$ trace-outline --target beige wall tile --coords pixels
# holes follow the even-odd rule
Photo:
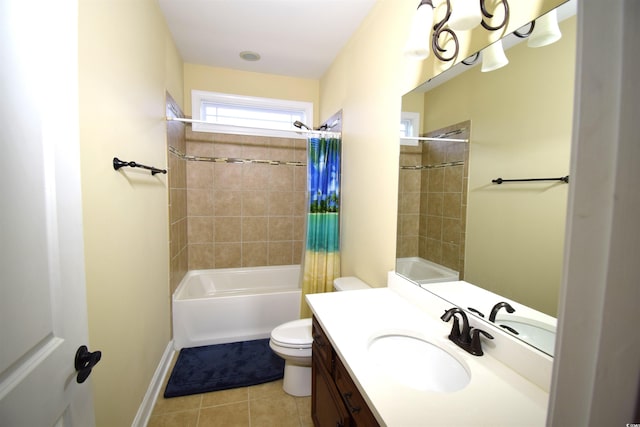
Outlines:
[[[254,242],[242,243],[242,266],[247,267],[264,266],[268,265],[268,243],[265,241],[261,242]]]
[[[243,164],[242,179],[242,189],[246,191],[249,190],[267,190],[269,187],[269,169],[273,166],[262,164]]]
[[[216,243],[227,242],[240,242],[242,238],[241,217],[224,217],[216,216],[213,221],[214,223],[214,240]]]
[[[292,263],[293,255],[293,245],[291,241],[286,241],[284,242],[269,242],[268,249],[268,265],[288,265]]]
[[[213,189],[213,163],[207,162],[201,162],[189,161],[187,164],[187,187],[193,189]]]
[[[240,267],[242,264],[241,259],[242,261],[241,243],[215,243],[214,245],[215,257],[214,266],[208,268],[229,268]]]
[[[188,224],[188,241],[191,243],[212,243],[214,240],[214,226],[212,217],[189,217]]]
[[[461,215],[461,193],[444,193],[443,198],[443,211],[442,216],[450,218],[455,218],[459,219]]]
[[[275,217],[271,216],[273,217],[269,217],[268,236],[268,240],[273,241],[281,241],[285,240],[289,241],[293,239],[293,217]]]
[[[463,175],[464,169],[462,165],[460,166],[451,166],[443,168],[444,170],[444,192],[462,192],[463,188]]]
[[[187,189],[187,212],[188,216],[208,216],[213,210],[214,205],[213,200],[213,193],[211,190],[197,189]]]
[[[268,212],[269,216],[274,216],[293,215],[293,205],[294,195],[292,191],[269,191],[269,208]]]
[[[242,216],[264,216],[268,214],[268,194],[263,191],[242,191]]]
[[[242,193],[239,191],[235,191],[213,190],[213,215],[218,216],[240,216],[242,212]]]
[[[269,218],[265,216],[261,217],[242,217],[242,242],[265,242],[268,240]]]
[[[270,178],[269,176],[270,184],[270,191],[286,191],[290,192],[293,191],[294,175],[293,167],[280,165],[281,166],[275,166],[270,169]]]
[[[213,180],[216,190],[238,190],[242,188],[242,171],[244,166],[243,164],[227,163],[216,163],[214,169],[214,180]]]
[[[306,167],[283,165],[253,164],[232,164],[197,161],[183,161],[188,187],[180,192],[174,189],[170,195],[176,206],[170,208],[178,218],[181,210],[189,217],[189,227],[184,231],[185,247],[189,242],[189,267],[213,268],[286,264],[300,261],[302,251],[306,213]],[[187,154],[202,156],[237,157],[247,159],[291,161],[306,161],[306,140],[269,138],[235,135],[194,133],[187,126]],[[175,252],[179,254],[181,242],[172,243]],[[299,253],[294,254],[293,245]]]
[[[216,268],[214,266],[214,245],[210,243],[203,243],[201,244],[189,244],[189,257],[188,266],[189,270]]]

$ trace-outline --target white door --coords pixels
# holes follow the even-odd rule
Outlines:
[[[78,127],[77,18],[77,0],[0,0],[0,342],[0,425],[9,427],[88,426],[95,425],[90,380],[81,384],[77,382],[74,361],[76,350],[87,343],[87,322],[81,212]]]

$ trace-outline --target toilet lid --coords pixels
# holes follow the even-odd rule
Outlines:
[[[276,343],[284,347],[288,347],[293,346],[297,348],[302,347],[310,347],[313,341],[312,332],[311,319],[300,319],[282,324],[271,331],[271,339]]]

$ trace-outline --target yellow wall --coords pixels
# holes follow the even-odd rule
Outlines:
[[[394,268],[395,248],[399,146],[398,135],[402,95],[452,65],[435,62],[432,56],[421,62],[403,58],[402,51],[409,32],[409,27],[417,2],[400,2],[392,0],[378,0],[371,12],[322,78],[320,96],[320,116],[325,117],[338,110],[343,109],[342,230],[342,274],[358,276],[375,286],[386,284],[386,273]],[[562,0],[538,0],[534,2],[519,2],[518,7],[513,7],[508,32],[519,27],[532,18],[560,4]],[[461,50],[458,61],[488,44],[487,39],[499,36],[478,28],[471,34],[460,34]]]
[[[430,131],[469,119],[472,123],[471,130],[465,271],[465,280],[555,316],[562,273],[563,247],[568,185],[563,184],[541,183],[493,185],[490,180],[500,177],[514,178],[557,177],[567,175],[569,168],[574,86],[576,21],[575,16],[561,23],[562,39],[547,47],[532,49],[521,43],[506,52],[510,62],[506,67],[489,73],[481,73],[479,65],[427,93],[425,97],[426,130]]]
[[[319,80],[307,79],[251,72],[186,63],[184,67],[184,111],[187,116],[192,116],[191,99],[191,90],[199,90],[269,98],[283,99],[297,101],[312,102],[314,106],[314,114],[313,123],[306,123],[310,126],[316,126],[320,124],[319,120],[326,120],[330,115],[319,117],[318,105],[319,93]]]
[[[91,375],[94,394],[97,426],[110,427],[131,425],[170,338],[167,176],[137,169],[114,171],[111,163],[114,156],[129,161],[166,168],[165,89],[171,90],[178,101],[182,99],[182,62],[172,42],[163,17],[155,0],[120,1],[79,0],[79,97],[82,186],[90,349],[102,351],[102,360]]]

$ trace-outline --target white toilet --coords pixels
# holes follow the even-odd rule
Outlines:
[[[285,323],[272,330],[269,344],[272,350],[285,361],[283,388],[286,393],[295,396],[311,396],[311,377],[312,339],[312,318],[306,318]],[[371,288],[367,284],[355,277],[342,277],[334,280],[334,290],[343,291]]]

